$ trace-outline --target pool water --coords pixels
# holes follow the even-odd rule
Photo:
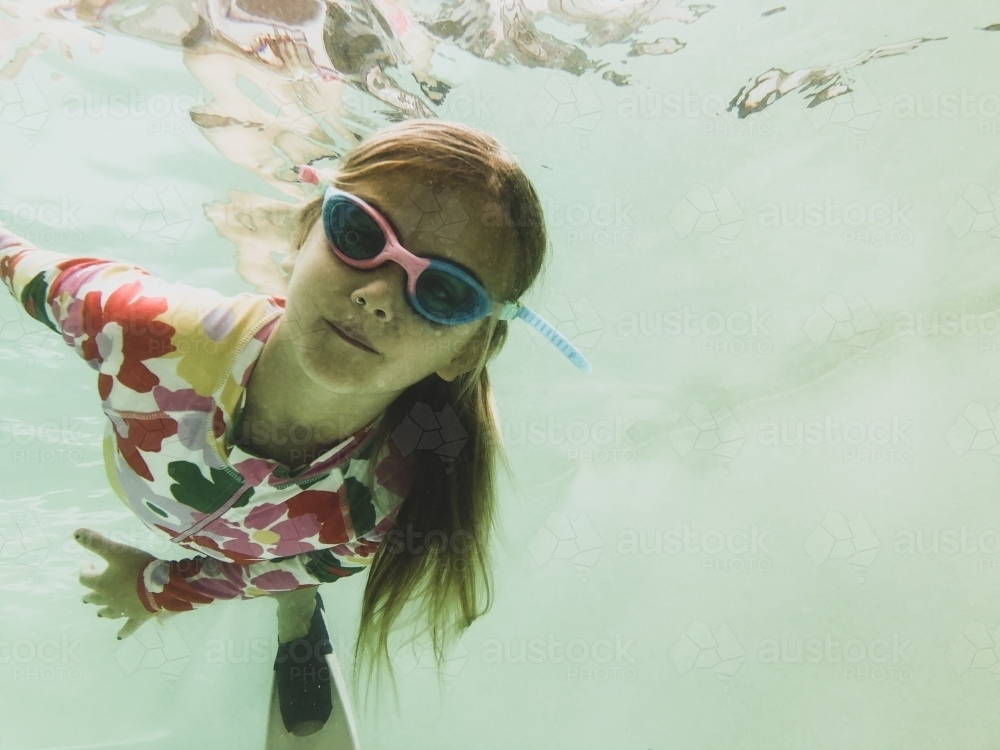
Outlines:
[[[1000,312],[999,279],[1000,15],[992,4],[836,3],[529,3],[499,11],[484,3],[275,3],[267,20],[253,6],[114,1],[104,4],[0,3],[0,222],[48,250],[127,260],[165,278],[230,293],[275,291],[274,261],[289,232],[288,209],[305,196],[290,169],[301,162],[327,163],[361,137],[395,120],[423,115],[461,121],[491,133],[515,153],[543,199],[553,247],[548,270],[525,300],[587,355],[594,372],[583,375],[526,325],[517,326],[491,372],[516,480],[503,483],[495,557],[496,603],[449,654],[441,692],[425,644],[397,653],[400,711],[386,695],[356,713],[362,747],[588,749],[991,747],[1000,739],[997,681],[1000,676],[1000,522],[993,485],[1000,455]],[[277,632],[272,601],[223,601],[115,640],[121,623],[97,619],[76,577],[91,555],[69,537],[81,525],[166,558],[179,554],[125,510],[107,484],[101,451],[104,420],[92,373],[61,340],[0,293],[0,748],[262,747]],[[323,587],[331,636],[348,680],[364,574]]]

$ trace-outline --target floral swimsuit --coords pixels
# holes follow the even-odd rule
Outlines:
[[[148,610],[185,611],[220,599],[251,598],[336,580],[368,567],[412,483],[413,467],[390,439],[376,457],[370,436],[379,418],[296,471],[233,446],[232,435],[239,434],[247,383],[264,345],[284,311],[284,298],[245,293],[228,298],[213,290],[165,281],[132,264],[44,251],[0,227],[0,277],[28,315],[56,331],[98,374],[97,386],[108,422],[103,445],[108,480],[118,496],[147,526],[161,530],[181,546],[203,554],[192,559],[151,561],[138,576],[137,591]],[[375,461],[373,484],[365,484],[367,467]]]

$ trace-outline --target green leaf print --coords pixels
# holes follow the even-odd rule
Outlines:
[[[363,483],[352,477],[346,477],[345,482],[350,514],[356,535],[360,537],[373,529],[375,525],[375,510],[371,492]]]
[[[159,515],[164,518],[169,518],[169,516],[166,512],[150,501],[146,500],[145,503],[148,508]]]
[[[46,307],[45,301],[49,285],[45,282],[44,273],[39,273],[23,288],[21,302],[26,311],[35,319],[49,327],[56,333],[60,332],[56,325],[49,318]]]
[[[328,549],[305,553],[309,559],[305,564],[306,570],[313,576],[323,582],[330,582],[335,581],[357,572],[365,570],[365,566],[356,567],[343,565]]]
[[[250,487],[242,494],[237,502],[232,506],[233,508],[242,507],[247,504],[254,494],[254,488]]]
[[[170,486],[171,493],[177,501],[203,513],[209,514],[213,512],[241,488],[242,482],[223,471],[210,466],[211,482],[205,478],[197,465],[186,461],[176,461],[168,464],[168,473],[177,483]],[[253,489],[249,488],[242,496],[234,507],[244,506],[253,493]]]

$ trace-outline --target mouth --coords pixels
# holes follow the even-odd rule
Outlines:
[[[349,329],[340,328],[329,320],[323,319],[338,336],[351,345],[363,351],[371,353],[379,354],[360,333],[357,333]]]

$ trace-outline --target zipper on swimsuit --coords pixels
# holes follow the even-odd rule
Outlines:
[[[342,461],[333,469],[322,474],[317,475],[313,477],[309,477],[304,481],[317,481],[326,478],[341,466],[358,454],[362,452],[364,448],[368,446],[375,437],[375,428],[373,428],[359,446],[346,458]],[[273,489],[282,489],[302,481],[301,475],[293,480],[276,485],[274,485]]]
[[[249,490],[254,488],[249,485],[245,485],[238,490],[230,499],[211,514],[207,516],[171,540],[177,543],[199,531],[207,525],[217,519],[227,511]]]
[[[211,424],[206,439],[225,470],[231,477],[240,481],[244,485],[227,501],[214,512],[172,539],[175,543],[185,539],[218,518],[231,508],[246,491],[253,487],[246,485],[246,479],[230,465],[228,458],[223,458],[217,446]],[[230,378],[232,369],[237,358],[258,332],[281,314],[277,312],[263,320],[261,324],[251,329],[244,337],[228,365],[225,376]],[[338,468],[364,449],[374,437],[375,426],[361,443],[345,460],[338,464]],[[273,489],[283,489],[298,483],[303,479],[299,476],[289,481],[273,486]],[[329,476],[335,469],[308,479],[318,481]],[[245,399],[245,388],[240,400]]]
[[[211,514],[177,536],[171,540],[178,543],[197,532],[218,518],[230,509],[246,491],[253,488],[249,485],[243,485],[230,499]],[[362,451],[371,441],[374,437],[374,428],[365,439],[351,455],[339,464],[338,468]],[[273,486],[273,490],[283,489],[300,481],[301,476],[294,480]],[[333,469],[325,473],[308,479],[318,481],[329,476],[334,471]],[[232,471],[245,483],[243,477],[234,470]]]

